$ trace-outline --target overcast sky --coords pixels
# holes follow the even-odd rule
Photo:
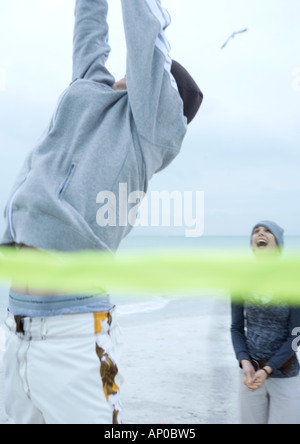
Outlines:
[[[300,124],[300,30],[299,26],[300,0],[173,0],[164,0],[163,5],[171,12],[172,24],[167,33],[172,49],[172,57],[184,64],[198,82],[205,96],[202,109],[190,127],[181,154],[169,169],[153,178],[150,190],[205,191],[205,233],[209,235],[247,235],[252,226],[260,219],[272,219],[283,225],[288,235],[300,235]],[[10,189],[26,154],[31,150],[50,119],[58,97],[71,81],[73,14],[75,0],[10,0],[1,4],[0,23],[0,208],[2,212]],[[117,78],[122,78],[126,70],[126,54],[121,15],[120,0],[110,0],[109,22],[112,51],[108,66]],[[224,50],[220,49],[231,33],[245,28],[250,30],[230,41]],[[3,223],[1,219],[0,228],[2,232]]]

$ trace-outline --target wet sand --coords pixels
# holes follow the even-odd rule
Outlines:
[[[125,423],[132,424],[237,424],[237,403],[240,372],[233,353],[230,336],[230,307],[229,302],[214,300],[207,301],[196,300],[174,301],[160,312],[128,318],[120,319],[124,342],[121,359],[122,369],[125,376],[125,382],[122,392],[124,412],[123,417]]]

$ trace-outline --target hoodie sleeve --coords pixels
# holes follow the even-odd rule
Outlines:
[[[73,45],[73,81],[80,79],[87,79],[107,84],[112,86],[115,81],[113,77],[105,67],[110,51],[110,47],[108,43],[108,26],[107,21],[108,5],[107,0],[76,0],[75,15],[75,21]]]
[[[187,122],[183,112],[183,103],[178,91],[176,82],[171,73],[172,61],[170,57],[170,46],[165,34],[166,29],[171,21],[170,15],[161,5],[160,0],[122,0],[123,17],[127,47],[127,84],[129,101],[134,120],[140,137],[146,139],[150,144],[176,150],[180,148],[187,129]]]

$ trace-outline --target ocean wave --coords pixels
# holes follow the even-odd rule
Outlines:
[[[118,316],[127,316],[135,314],[149,313],[160,310],[167,306],[171,301],[167,299],[159,297],[157,298],[153,298],[153,299],[142,302],[129,304],[119,305],[117,307]]]

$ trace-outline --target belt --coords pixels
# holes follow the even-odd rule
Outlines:
[[[292,370],[293,365],[298,363],[297,355],[295,354],[278,370],[280,371],[284,374],[282,375],[288,376],[289,374]],[[265,360],[258,360],[260,361],[255,360],[251,360],[251,362],[256,372],[262,369],[263,369],[270,360],[271,359],[267,359]]]
[[[25,334],[24,327],[24,320],[25,318],[21,316],[14,316],[14,317],[16,324],[16,333],[18,333]]]

